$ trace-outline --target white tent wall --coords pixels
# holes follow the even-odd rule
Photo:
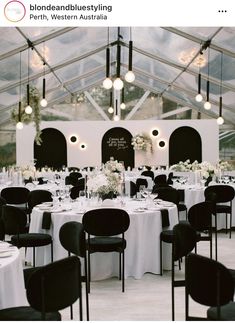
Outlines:
[[[121,121],[117,122],[109,121],[64,121],[42,122],[41,129],[50,128],[55,128],[64,134],[67,142],[67,156],[68,166],[76,166],[80,167],[89,166],[101,166],[101,145],[103,135],[110,129],[116,127],[122,127],[130,131],[133,136],[142,133],[146,133],[151,136],[153,143],[153,154],[147,154],[145,163],[152,165],[169,165],[169,139],[174,130],[180,127],[187,126],[194,128],[200,134],[202,142],[202,161],[208,161],[214,164],[218,162],[219,158],[219,128],[215,120],[144,120],[142,121]],[[17,130],[16,137],[16,158],[18,166],[27,165],[32,165],[34,156],[33,152],[35,133],[35,128],[31,125],[27,125],[21,130]],[[72,145],[69,140],[72,134],[78,136],[78,142]],[[142,163],[137,152],[135,153],[135,167]],[[163,139],[166,143],[165,148],[158,148],[158,142]],[[156,138],[150,135],[153,129],[158,129],[159,133]],[[81,143],[85,143],[88,148],[81,150],[80,148]]]

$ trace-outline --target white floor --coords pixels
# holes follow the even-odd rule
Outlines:
[[[116,278],[108,279],[104,281],[91,282],[91,291],[89,299],[90,303],[90,321],[171,321],[171,273],[165,271],[163,276],[146,273],[142,279],[138,280],[131,278],[126,279],[125,285],[126,289],[125,293],[121,293],[121,282]],[[230,268],[235,268],[235,232],[233,230],[232,240],[224,233],[219,233],[218,238],[218,260]],[[175,320],[185,321],[184,300],[184,287],[175,288],[175,300],[176,304],[175,309],[176,313]],[[190,304],[190,314],[205,316],[207,308],[192,302]],[[209,257],[209,242],[200,242],[198,246],[198,253]],[[70,311],[67,309],[62,311],[62,320],[70,320]],[[74,304],[74,320],[79,320],[78,304]],[[183,269],[179,272],[176,266],[177,277],[183,277]],[[85,304],[85,297],[83,297],[84,319],[86,319]]]

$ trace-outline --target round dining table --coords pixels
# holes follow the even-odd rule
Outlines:
[[[0,309],[3,309],[11,307],[24,306],[28,305],[25,289],[23,271],[22,260],[20,254],[19,248],[13,246],[6,242],[0,241],[0,282],[1,280],[0,287]]]
[[[115,208],[122,208],[126,210],[130,217],[130,224],[129,228],[125,234],[125,238],[127,241],[127,247],[125,251],[125,273],[126,277],[133,277],[140,280],[146,272],[160,274],[160,234],[162,230],[162,210],[168,210],[169,225],[166,229],[172,229],[174,225],[178,223],[178,213],[176,205],[172,203],[162,203],[157,204],[147,205],[146,201],[127,198],[122,200],[112,201],[108,206],[107,203],[101,205],[92,200],[80,201],[80,198],[72,203],[63,203],[60,205],[48,207],[43,204],[34,208],[31,215],[30,232],[42,232],[51,234],[53,238],[54,258],[55,260],[63,258],[67,256],[67,252],[62,247],[59,240],[59,231],[61,227],[65,222],[72,221],[82,222],[83,214],[90,209],[106,207]],[[119,260],[118,253],[98,253],[91,255],[91,274],[92,280],[99,280],[114,276],[118,276],[118,262]],[[41,247],[36,249],[36,265],[43,265],[50,262],[50,248],[46,247]],[[170,270],[171,266],[171,249],[168,243],[163,248],[163,258],[164,268]],[[45,212],[51,212],[51,221],[50,228],[42,228],[43,218]],[[32,254],[30,248],[27,253],[27,261],[32,261]]]

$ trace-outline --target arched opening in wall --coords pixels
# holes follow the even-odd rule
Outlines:
[[[134,152],[133,147],[131,144],[132,139],[132,135],[127,129],[120,127],[116,127],[107,131],[104,135],[102,139],[102,163],[106,163],[112,157],[120,162],[124,162],[125,168],[129,167],[133,168],[134,166]]]
[[[47,166],[57,170],[62,168],[62,166],[67,166],[67,148],[66,139],[62,133],[58,130],[53,128],[47,128],[42,130],[42,134],[41,135],[42,141],[41,145],[37,145],[34,140],[34,157],[36,160],[36,167],[39,168]]]
[[[177,128],[171,135],[169,142],[169,166],[185,160],[189,159],[191,163],[196,160],[201,163],[202,159],[202,149],[201,136],[194,128],[186,126]]]

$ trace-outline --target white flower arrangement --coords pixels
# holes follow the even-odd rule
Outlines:
[[[21,169],[22,177],[26,180],[34,179],[35,178],[36,170],[35,166],[27,165],[26,166],[22,166]]]
[[[214,166],[210,163],[206,161],[200,163],[196,160],[192,163],[191,164],[189,159],[185,161],[186,162],[181,161],[177,164],[172,165],[170,168],[170,170],[182,172],[195,171],[199,170],[200,172],[201,170],[201,176],[206,179],[210,176],[216,174],[216,167]]]
[[[153,147],[151,138],[146,134],[137,134],[132,138],[132,142],[131,144],[133,145],[133,149],[136,150],[149,151],[153,152]]]
[[[97,193],[101,195],[103,195],[107,194],[111,192],[117,194],[120,190],[121,183],[121,179],[120,172],[124,171],[124,166],[120,163],[118,161],[110,160],[105,164],[102,172],[94,175],[90,177],[87,181],[87,185],[88,191]]]
[[[232,170],[232,168],[231,164],[227,161],[220,160],[217,165],[217,168],[222,171],[228,171]]]

